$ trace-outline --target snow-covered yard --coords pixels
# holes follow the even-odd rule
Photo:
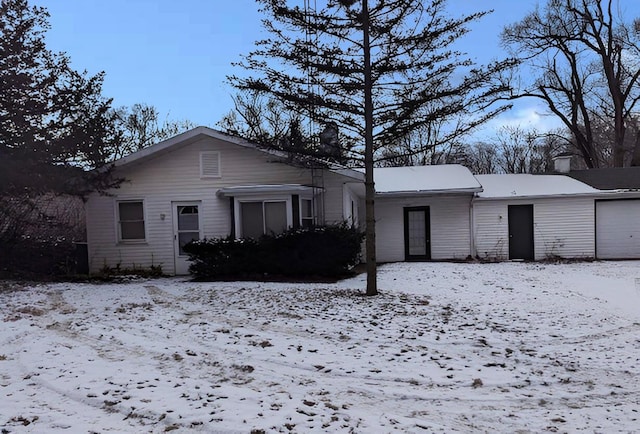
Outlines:
[[[640,262],[598,262],[562,264],[510,263],[493,264],[407,263],[386,265],[379,269],[380,297],[363,297],[364,275],[335,284],[221,283],[193,283],[178,279],[146,280],[123,284],[51,284],[26,287],[0,281],[0,432],[282,432],[509,432],[638,432],[640,426]]]

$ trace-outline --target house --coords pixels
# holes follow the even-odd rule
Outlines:
[[[480,258],[494,260],[538,260],[550,258],[593,258],[595,254],[595,226],[594,203],[596,197],[602,195],[601,191],[569,177],[561,175],[501,174],[499,175],[475,175],[484,190],[473,199],[474,245],[476,255]]]
[[[357,222],[360,199],[352,190],[352,184],[363,183],[364,175],[358,171],[327,165],[306,166],[293,162],[286,154],[260,149],[246,141],[206,127],[199,127],[115,161],[115,174],[127,181],[107,195],[92,194],[86,204],[88,255],[90,271],[95,273],[105,266],[122,268],[160,266],[166,274],[187,274],[189,264],[182,248],[188,242],[194,239],[232,236],[239,237],[253,237],[268,233],[312,224],[341,222],[345,220]]]
[[[107,195],[92,194],[86,204],[88,254],[90,271],[97,272],[103,267],[144,268],[160,265],[166,274],[187,274],[189,264],[182,246],[194,239],[222,237],[251,237],[314,224],[347,222],[361,226],[364,215],[364,172],[312,159],[301,161],[283,153],[262,149],[242,139],[205,127],[199,127],[115,161],[116,175],[127,181]],[[379,262],[439,260],[459,260],[474,257],[491,260],[539,260],[549,258],[640,258],[640,191],[609,184],[590,185],[566,175],[474,175],[462,165],[375,168],[376,253]],[[615,188],[603,190],[599,186]]]
[[[476,194],[483,190],[478,181],[466,167],[459,165],[438,165],[434,166],[400,167],[392,168],[375,168],[374,175],[376,194],[375,210],[376,216],[376,250],[377,258],[380,262],[465,259],[472,256],[471,202]]]

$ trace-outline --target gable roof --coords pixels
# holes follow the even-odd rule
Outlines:
[[[374,168],[374,175],[376,195],[406,195],[452,193],[474,193],[482,191],[482,187],[478,181],[466,167],[456,164],[438,165],[395,167]]]
[[[586,184],[565,175],[545,175],[523,174],[492,174],[488,175],[476,175],[477,179],[483,187],[483,191],[477,195],[480,198],[517,198],[544,197],[568,195],[591,195],[603,192]]]
[[[595,188],[605,190],[640,190],[640,167],[628,167],[626,168],[609,168],[582,170],[570,171],[567,175],[571,177],[587,184]]]
[[[199,126],[195,128],[148,147],[140,150],[114,161],[114,166],[121,167],[136,163],[141,163],[149,159],[163,155],[167,153],[196,142],[202,138],[209,137],[239,146],[252,149],[275,157],[281,159],[286,164],[290,158],[288,154],[284,152],[262,148],[251,142],[239,137],[227,134],[211,128],[203,126]],[[365,180],[362,172],[332,163],[328,169],[336,173],[359,180]],[[305,157],[305,159],[316,161],[326,167],[327,162],[311,157]]]

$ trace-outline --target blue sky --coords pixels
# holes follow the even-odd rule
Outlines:
[[[252,0],[31,0],[32,4],[46,7],[50,14],[51,29],[47,34],[47,42],[50,49],[67,52],[75,68],[93,73],[105,70],[106,76],[103,92],[106,96],[113,97],[115,106],[146,103],[157,107],[161,113],[172,119],[188,119],[198,125],[214,126],[232,107],[233,88],[226,83],[226,76],[241,71],[231,66],[231,62],[240,60],[241,54],[248,53],[256,40],[266,36],[261,27],[257,4]],[[474,24],[471,33],[461,41],[461,47],[472,58],[482,62],[502,56],[497,38],[503,26],[519,20],[535,7],[537,0],[449,0],[453,16],[482,10],[495,9],[494,13]],[[542,108],[526,102],[503,117],[500,123],[532,123],[549,121],[537,116]]]

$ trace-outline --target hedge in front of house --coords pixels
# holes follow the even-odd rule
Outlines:
[[[274,276],[302,278],[319,277],[340,277],[348,273],[359,261],[363,233],[352,227],[344,224],[303,229],[290,230],[281,234],[270,236],[264,236],[259,239],[241,239],[225,238],[207,239],[191,242],[184,247],[185,252],[189,254],[191,263],[189,270],[197,280],[212,280],[240,278],[254,278],[267,275]]]

